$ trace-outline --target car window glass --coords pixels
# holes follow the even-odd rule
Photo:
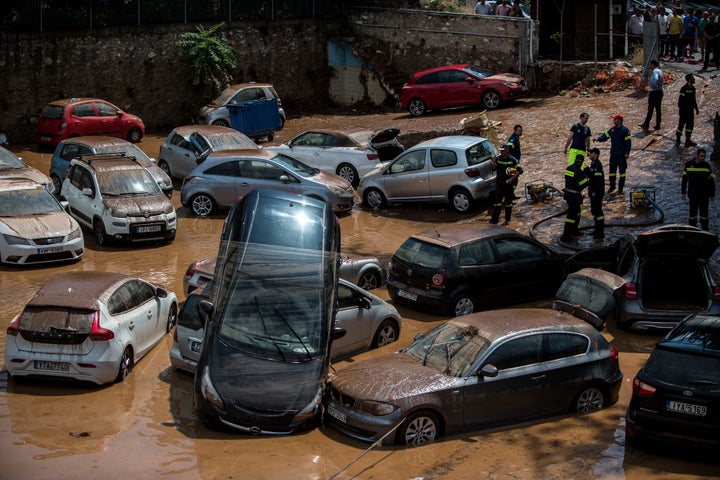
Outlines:
[[[238,166],[237,168],[238,161],[227,161],[214,166],[205,171],[205,175],[230,176],[239,176]]]
[[[466,159],[469,166],[476,165],[484,161],[489,161],[499,153],[489,141],[485,141],[474,145],[466,150]]]
[[[452,166],[457,164],[457,157],[454,151],[448,150],[430,149],[430,156],[432,165],[437,168]]]
[[[542,358],[542,336],[539,334],[534,334],[510,340],[501,345],[494,351],[490,354],[485,363],[494,365],[498,370],[502,370],[524,366],[539,363]]]
[[[60,106],[52,105],[46,105],[43,109],[40,116],[42,118],[59,119],[63,117],[64,111],[64,107]]]
[[[340,146],[340,142],[338,142],[338,140],[334,135],[324,134],[323,137],[323,146],[328,147],[333,147]]]
[[[188,150],[193,150],[192,146],[183,136],[176,133],[172,135],[172,136],[169,143],[177,146],[180,148]]]
[[[131,302],[134,308],[137,306],[141,305],[155,297],[155,292],[152,286],[145,282],[138,280],[131,280],[125,284],[131,296]]]
[[[77,157],[80,149],[80,146],[76,144],[65,144],[60,155],[62,159],[69,161]]]
[[[293,145],[304,146],[322,146],[324,141],[322,133],[312,132],[308,132],[298,137],[293,141]]]
[[[720,359],[714,355],[701,355],[676,351],[666,350],[662,348],[656,348],[651,355],[645,366],[645,373],[657,381],[686,386],[689,380],[696,382],[703,380],[707,381],[709,385],[720,385],[720,369],[718,365]],[[692,372],[691,377],[687,372]]]
[[[437,72],[433,73],[431,73],[423,76],[416,81],[415,84],[430,84],[439,83],[440,81],[439,77]]]
[[[551,333],[545,335],[546,342],[546,352],[543,358],[544,361],[554,360],[569,357],[576,355],[583,354],[587,351],[589,344],[589,339],[582,335],[570,333]]]
[[[131,292],[127,287],[127,283],[119,287],[110,297],[107,302],[108,310],[111,315],[116,315],[127,311],[133,308],[132,296]]]
[[[349,308],[357,308],[358,304],[354,294],[353,290],[343,285],[338,285],[338,306],[340,309]]]
[[[260,98],[264,98],[264,94],[256,88],[247,88],[238,92],[233,98],[233,102],[245,102],[255,100]]]
[[[178,317],[178,325],[194,330],[198,330],[204,326],[205,320],[205,314],[200,305],[200,302],[207,298],[201,295],[189,295],[186,300]]]
[[[267,162],[259,160],[249,160],[240,162],[241,176],[245,177],[270,180],[278,180],[280,176],[286,173],[281,168]]]
[[[400,173],[410,171],[416,171],[424,169],[425,165],[425,149],[419,149],[406,153],[391,164],[390,169],[390,173]]]
[[[499,262],[517,262],[538,261],[544,259],[545,253],[542,248],[523,239],[519,238],[501,238],[494,241],[499,254]]]
[[[459,252],[459,259],[458,261],[460,265],[481,265],[494,263],[494,258],[491,246],[488,242],[482,241],[481,241],[470,244],[461,246]]]
[[[95,113],[93,108],[92,103],[84,103],[76,105],[72,108],[72,115],[80,117],[84,117],[95,116]]]
[[[98,111],[98,115],[102,117],[110,117],[117,116],[118,110],[110,105],[103,103],[98,102],[96,105]]]
[[[454,83],[463,82],[469,75],[464,72],[456,70],[446,70],[438,72],[439,76],[439,81],[442,83]]]

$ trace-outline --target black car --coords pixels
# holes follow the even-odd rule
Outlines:
[[[553,296],[563,279],[563,263],[567,256],[534,239],[509,228],[488,224],[455,224],[438,226],[432,230],[413,235],[404,242],[392,256],[387,283],[387,289],[393,302],[421,310],[427,309],[457,316],[468,314],[486,308],[520,303]]]
[[[707,447],[715,453],[720,445],[720,316],[694,315],[676,325],[656,346],[647,362],[634,378],[632,397],[627,411],[626,426],[626,437],[629,442],[640,445],[649,441],[653,444],[662,446]]]

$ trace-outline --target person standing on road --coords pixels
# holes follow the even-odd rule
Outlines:
[[[681,61],[682,53],[681,45],[682,46],[681,38],[683,31],[683,19],[681,15],[682,11],[681,9],[675,8],[668,21],[668,31],[670,47],[669,48],[669,60]]]
[[[636,6],[633,13],[628,19],[627,24],[628,41],[631,47],[636,47],[641,45],[643,40],[644,16],[642,10]]]
[[[688,223],[693,226],[697,226],[698,212],[699,210],[701,228],[707,232],[709,229],[709,200],[715,197],[715,180],[710,166],[706,161],[706,150],[701,148],[697,150],[696,157],[686,163],[682,174],[681,195],[683,200],[689,199],[689,218]]]
[[[604,215],[602,207],[602,203],[604,194],[604,187],[605,183],[602,163],[599,158],[601,151],[597,148],[593,148],[587,151],[590,162],[584,169],[584,173],[588,179],[588,193],[590,197],[591,212],[594,222],[594,229],[592,233],[593,238],[599,239],[604,238]]]
[[[720,24],[717,23],[717,19],[711,14],[709,17],[710,22],[706,25],[703,33],[705,41],[705,52],[703,66],[699,72],[705,72],[709,67],[711,54],[712,54],[716,69],[720,68],[720,60],[718,56],[720,48]]]
[[[572,242],[574,236],[580,235],[579,226],[581,215],[581,207],[583,199],[582,190],[589,185],[588,179],[583,171],[584,155],[578,154],[575,158],[574,162],[567,166],[564,173],[565,185],[563,192],[563,197],[567,203],[567,212],[564,226],[564,230],[560,240],[565,243]]]
[[[568,157],[568,166],[574,162],[577,155],[585,156],[590,146],[591,130],[587,123],[589,115],[584,112],[579,115],[579,121],[572,126],[564,148],[564,152]]]
[[[685,147],[692,147],[698,145],[691,140],[692,133],[694,129],[694,117],[696,113],[700,114],[696,99],[696,89],[694,85],[695,81],[693,73],[685,75],[686,84],[680,90],[678,99],[679,121],[676,133],[676,147],[679,147],[682,134],[684,128],[685,136]]]
[[[647,114],[644,121],[640,126],[644,131],[648,131],[654,110],[656,118],[656,122],[652,129],[657,130],[661,128],[662,106],[664,75],[658,64],[658,60],[652,59],[649,63],[650,70],[648,77],[648,86],[649,90],[648,97],[648,107]]]
[[[503,225],[510,224],[514,197],[513,184],[517,178],[523,171],[516,158],[510,155],[510,150],[511,146],[507,143],[500,146],[500,155],[496,157],[492,160],[492,169],[496,171],[496,186],[493,210],[490,223],[498,224],[501,211],[504,207],[505,215],[505,221]]]
[[[631,135],[629,129],[623,124],[624,118],[621,114],[616,114],[612,116],[614,125],[609,129],[601,134],[595,141],[603,142],[609,140],[611,141],[609,165],[609,188],[607,193],[611,194],[615,191],[616,181],[617,178],[618,194],[622,195],[626,179],[627,162],[631,148]]]
[[[659,58],[667,58],[670,54],[670,46],[668,30],[669,24],[669,18],[661,4],[658,4],[658,11],[656,17],[656,22],[658,23],[660,40],[659,53]]]
[[[697,32],[699,25],[699,20],[692,8],[688,8],[687,13],[683,18],[683,22],[684,28],[682,38],[682,46],[680,54],[681,57],[687,55],[687,60],[692,60],[694,44],[697,37]]]

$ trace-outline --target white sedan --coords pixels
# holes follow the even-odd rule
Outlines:
[[[178,306],[176,294],[139,278],[112,272],[63,272],[50,278],[28,302],[21,313],[14,318],[7,329],[5,353],[5,365],[11,377],[63,378],[99,384],[123,381],[136,363],[154,347],[175,324]]]
[[[269,146],[264,148],[279,151],[296,158],[311,166],[339,175],[349,181],[354,187],[358,186],[361,177],[375,168],[383,162],[391,160],[405,149],[396,139],[400,131],[397,127],[391,127],[375,133],[364,129],[343,130],[318,130],[306,131],[279,146]]]

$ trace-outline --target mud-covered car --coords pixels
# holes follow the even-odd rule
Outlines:
[[[36,169],[26,164],[21,157],[19,157],[0,145],[0,179],[25,179],[43,185],[50,193],[54,189],[50,178]]]
[[[216,98],[200,109],[198,117],[198,123],[209,125],[214,125],[227,127],[231,126],[229,107],[251,101],[276,99],[278,106],[278,113],[283,124],[286,119],[286,114],[282,106],[282,102],[278,94],[273,85],[265,83],[260,83],[251,82],[247,83],[235,84],[228,87]]]

